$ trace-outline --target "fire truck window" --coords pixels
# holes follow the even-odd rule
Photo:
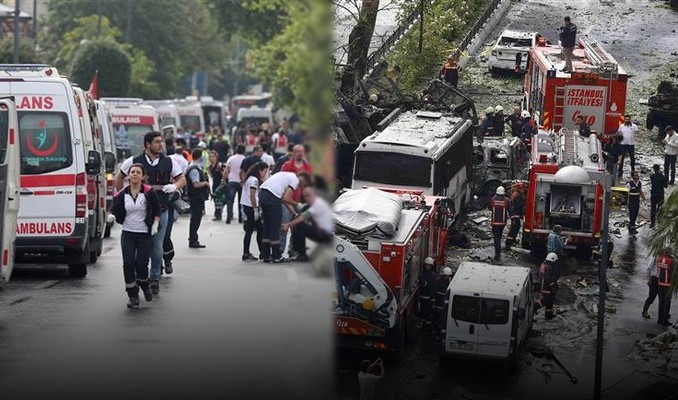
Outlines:
[[[523,39],[519,38],[503,37],[501,37],[499,43],[497,43],[501,46],[514,47],[531,47],[532,45],[532,38],[527,38]]]
[[[467,296],[455,295],[452,302],[451,313],[452,318],[458,321],[461,321],[473,323],[480,323],[480,298]]]
[[[506,152],[502,150],[498,149],[491,149],[490,152],[490,159],[492,164],[496,164],[507,165],[508,163],[508,156]]]
[[[70,166],[73,161],[73,156],[68,119],[66,113],[50,112],[23,111],[18,113],[20,134],[21,174],[41,174],[59,170]]]
[[[369,182],[398,185],[424,187],[431,187],[431,159],[427,158],[407,155],[397,153],[375,152],[358,152],[356,155],[355,179]]]
[[[497,299],[483,298],[481,302],[480,317],[480,324],[494,325],[502,325],[507,323],[509,319],[509,301]]]
[[[8,131],[8,114],[6,110],[0,110],[0,165],[5,164],[5,159],[7,147]]]

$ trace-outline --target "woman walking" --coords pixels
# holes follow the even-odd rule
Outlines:
[[[121,242],[124,278],[129,300],[127,304],[127,308],[135,308],[139,306],[139,287],[141,287],[146,301],[150,302],[154,298],[149,286],[149,270],[148,265],[153,247],[153,241],[152,237],[158,233],[160,216],[160,208],[158,198],[154,191],[142,184],[144,177],[144,172],[142,164],[133,164],[130,168],[128,173],[129,185],[116,195],[113,202],[112,211],[117,222],[122,225]]]
[[[213,221],[221,221],[222,216],[222,212],[224,203],[221,200],[221,196],[213,196],[217,191],[222,182],[223,172],[223,164],[219,160],[219,154],[215,151],[211,151],[209,157],[208,172],[212,180],[212,197],[215,204],[215,212],[214,216]]]
[[[266,179],[269,167],[266,162],[261,161],[256,163],[247,171],[243,188],[241,205],[246,218],[244,225],[245,234],[243,244],[243,252],[242,261],[257,261],[259,258],[250,253],[250,246],[252,235],[256,230],[257,237],[256,239],[260,254],[262,253],[262,222],[260,216],[258,196],[260,184]]]

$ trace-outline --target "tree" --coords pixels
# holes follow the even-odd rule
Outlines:
[[[657,255],[661,249],[667,248],[672,249],[672,257],[674,260],[674,265],[672,277],[672,290],[676,290],[678,286],[678,266],[675,264],[678,259],[678,237],[678,191],[673,191],[665,201],[659,210],[656,221],[656,230],[651,238],[650,245],[650,250],[652,255]]]
[[[342,78],[341,89],[342,93],[348,93],[353,91],[355,83],[355,79],[362,79],[366,71],[366,66],[369,48],[374,30],[377,15],[379,8],[379,0],[363,0],[360,9],[357,23],[353,28],[349,36],[347,56],[347,66],[344,70]]]
[[[34,42],[23,38],[20,42],[19,55],[19,62],[29,64],[40,64],[44,62],[43,58],[36,52]],[[13,37],[7,37],[0,42],[0,63],[5,63],[9,64],[13,62]]]
[[[127,95],[129,91],[132,75],[132,64],[130,58],[120,45],[111,40],[94,40],[85,43],[77,53],[74,60],[71,77],[73,81],[81,87],[86,88],[88,87],[96,71],[99,70],[99,97],[122,97]]]
[[[54,65],[61,70],[68,71],[71,67],[76,54],[80,48],[82,40],[90,40],[94,38],[101,40],[111,40],[117,42],[121,35],[121,31],[110,24],[110,20],[106,17],[102,17],[101,24],[101,31],[98,36],[98,16],[94,15],[84,17],[76,18],[72,29],[63,35],[62,44],[57,54]]]
[[[286,7],[288,2],[284,0],[207,0],[208,7],[217,17],[221,29],[229,40],[232,36],[239,36],[250,43],[255,44],[266,43],[283,30],[283,18],[287,14]]]

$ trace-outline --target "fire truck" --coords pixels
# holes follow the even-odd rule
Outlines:
[[[565,63],[560,46],[547,44],[543,37],[534,48],[530,48],[528,69],[524,82],[524,106],[544,129],[558,131],[562,128],[575,129],[575,119],[581,115],[601,141],[605,141],[616,132],[624,116],[628,75],[612,56],[604,50],[597,41],[580,40],[573,54],[573,72],[562,72]]]
[[[451,199],[424,195],[422,191],[368,188],[359,190],[349,190],[340,196],[333,205],[337,234],[334,253],[334,270],[336,289],[333,299],[333,308],[337,346],[342,347],[377,350],[401,354],[406,342],[413,338],[416,331],[415,314],[421,281],[420,276],[426,257],[432,257],[438,266],[444,266],[448,227],[451,222]]]
[[[601,231],[603,187],[600,183],[605,172],[602,155],[602,145],[594,133],[587,138],[579,135],[577,131],[562,128],[558,133],[541,131],[532,138],[532,156],[526,200],[526,209],[522,240],[523,247],[538,252],[544,250],[547,238],[553,227],[558,224],[563,227],[562,235],[567,237],[565,248],[577,250],[577,254],[583,259],[589,259],[591,250],[599,243]]]

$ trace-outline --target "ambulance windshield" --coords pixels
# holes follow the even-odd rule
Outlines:
[[[363,181],[400,186],[431,187],[431,170],[432,160],[427,158],[397,153],[378,152],[357,152],[356,156],[355,179]]]
[[[70,166],[73,161],[72,149],[67,114],[58,112],[18,111],[20,136],[21,174],[41,174],[59,170]]]
[[[200,116],[181,115],[180,118],[181,126],[185,131],[189,131],[195,133],[200,132]]]
[[[174,117],[164,116],[165,117],[160,117],[160,123],[162,127],[172,125],[176,126],[177,124],[177,122],[175,118]]]
[[[129,149],[129,154],[134,155],[141,154],[144,150],[143,138],[146,133],[153,130],[153,127],[148,125],[122,124],[113,124],[113,128],[115,133],[117,147],[123,149]]]

